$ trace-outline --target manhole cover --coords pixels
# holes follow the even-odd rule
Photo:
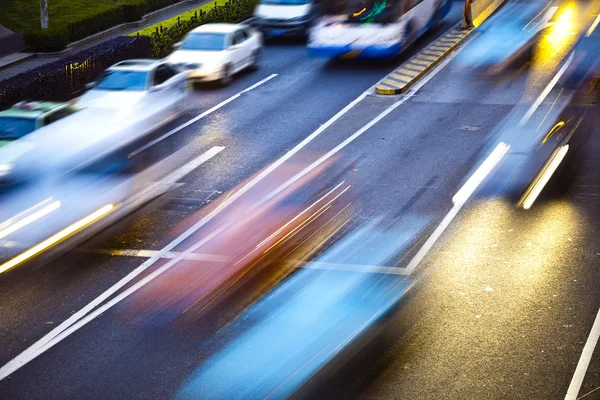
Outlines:
[[[460,130],[471,131],[477,131],[483,128],[483,126],[473,125],[464,125],[459,128]]]

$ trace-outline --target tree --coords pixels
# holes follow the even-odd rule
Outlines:
[[[48,19],[49,21],[48,14],[48,0],[40,0],[40,12],[41,28],[43,29],[47,29],[49,24]]]

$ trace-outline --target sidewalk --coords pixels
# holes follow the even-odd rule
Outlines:
[[[68,50],[59,54],[55,53],[51,55],[28,53],[16,53],[0,58],[0,81],[7,79],[18,74],[40,66],[49,63],[53,62],[68,55],[103,42],[114,37],[127,35],[173,17],[177,15],[197,8],[214,0],[187,0],[154,12],[145,16],[142,23],[136,22],[121,25],[96,34],[89,38],[85,38],[77,42],[68,44]]]

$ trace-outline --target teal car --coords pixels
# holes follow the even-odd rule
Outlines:
[[[77,109],[72,103],[42,102],[21,102],[6,110],[0,112],[0,183],[7,181],[12,181],[15,174],[11,160],[19,154],[22,149],[15,143],[40,128],[50,124],[75,112]]]
[[[23,102],[15,105],[9,109],[4,111],[0,111],[0,146],[7,144],[7,143],[18,139],[40,128],[67,116],[76,111],[75,107],[69,103],[43,102]]]

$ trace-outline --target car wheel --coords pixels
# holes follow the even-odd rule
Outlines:
[[[230,65],[226,65],[223,69],[223,73],[221,78],[219,81],[220,86],[225,87],[232,83],[232,79],[233,81]]]
[[[408,47],[413,47],[416,40],[416,30],[414,25],[416,25],[411,21],[410,21],[407,28],[407,33],[408,31],[407,37]]]
[[[260,59],[261,55],[260,54],[260,49],[259,51],[258,49],[254,51],[251,57],[251,62],[249,68],[251,71],[255,71],[259,69],[260,67]]]

